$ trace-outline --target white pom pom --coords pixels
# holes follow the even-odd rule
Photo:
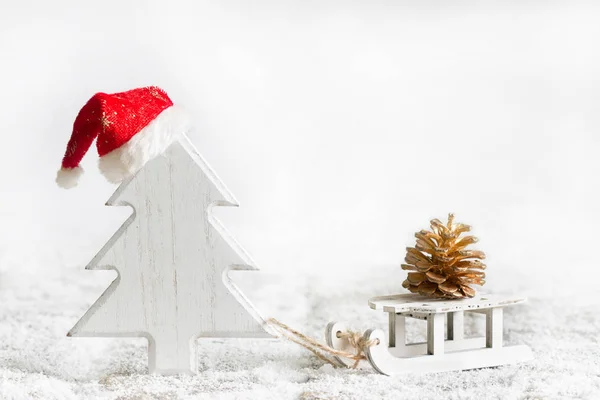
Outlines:
[[[69,189],[77,186],[78,181],[80,177],[84,171],[80,166],[73,168],[62,168],[58,170],[56,178],[56,182],[58,186],[62,188]]]

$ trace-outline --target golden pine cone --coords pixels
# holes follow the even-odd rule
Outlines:
[[[465,236],[461,238],[461,234],[470,231],[471,227],[460,223],[453,223],[454,215],[449,213],[447,225],[436,219],[431,220],[431,231],[422,230],[414,234],[417,239],[415,247],[408,247],[405,259],[407,264],[402,264],[402,269],[410,271],[402,286],[412,292],[427,296],[443,298],[457,298],[474,297],[476,292],[470,285],[483,285],[485,281],[485,265],[478,260],[485,259],[485,254],[477,250],[465,250],[467,246],[479,240],[473,236]]]

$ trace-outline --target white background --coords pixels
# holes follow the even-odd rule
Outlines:
[[[600,4],[589,1],[298,1],[121,1],[31,0],[0,3],[0,162],[2,186],[0,200],[0,262],[44,249],[82,267],[126,218],[129,210],[103,207],[115,187],[105,182],[98,172],[95,146],[83,161],[86,172],[78,188],[66,192],[53,184],[76,114],[93,93],[121,91],[144,85],[158,85],[193,113],[197,128],[190,138],[241,203],[239,209],[216,210],[219,217],[265,272],[280,274],[303,271],[324,275],[399,265],[415,231],[427,227],[429,219],[455,212],[458,221],[472,224],[481,249],[488,253],[489,281],[497,274],[534,274],[529,285],[554,290],[600,277],[597,258],[600,217],[599,171],[600,129]]]

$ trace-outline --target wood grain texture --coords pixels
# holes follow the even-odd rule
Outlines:
[[[69,333],[70,336],[146,337],[149,342],[149,369],[151,373],[171,374],[196,372],[195,340],[199,337],[271,337],[263,328],[265,321],[227,276],[230,270],[257,270],[251,259],[211,213],[212,206],[237,206],[236,201],[184,135],[131,178],[123,182],[107,202],[108,206],[130,206],[134,212],[86,267],[91,270],[117,270],[118,276]]]

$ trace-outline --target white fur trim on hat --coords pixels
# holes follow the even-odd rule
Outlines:
[[[58,170],[56,178],[56,182],[58,186],[65,189],[69,189],[75,187],[84,171],[80,166],[73,168],[62,168]]]
[[[178,135],[185,133],[190,129],[190,120],[187,112],[181,106],[173,105],[162,112],[151,122],[122,146],[106,154],[99,159],[99,170],[111,183],[119,183],[134,174],[150,160],[164,152]]]

